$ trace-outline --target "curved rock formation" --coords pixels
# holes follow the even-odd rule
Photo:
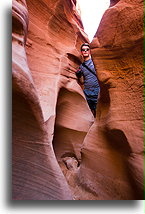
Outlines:
[[[70,152],[80,156],[80,145],[92,122],[92,116],[87,105],[80,87],[77,83],[74,71],[80,62],[78,48],[83,40],[87,41],[85,34],[83,32],[81,22],[77,13],[73,13],[75,10],[75,3],[66,1],[42,1],[13,1],[13,199],[66,200],[72,199],[71,193],[56,159],[53,148],[52,141],[54,133],[54,124],[60,127],[60,132],[63,128],[69,130],[69,138],[80,136],[75,144],[79,147],[75,149],[70,145]],[[69,114],[65,104],[63,112],[65,118],[66,113],[69,118],[76,114],[75,111],[80,112],[83,107],[88,116],[86,119],[82,114],[81,119],[87,126],[79,128],[75,118],[68,124],[64,123],[64,118],[60,118],[55,121],[57,100],[59,94],[59,102],[67,104],[60,91],[64,91],[65,89],[70,97],[71,96],[69,105],[74,105],[74,109],[71,110]],[[81,105],[73,104],[75,97],[82,100]],[[54,149],[57,150],[57,145]]]
[[[143,190],[144,186],[143,177],[143,97],[143,1],[128,1],[122,0],[117,3],[106,11],[102,19],[98,30],[92,44],[92,55],[100,82],[101,88],[101,92],[97,112],[97,120],[85,138],[83,149],[82,148],[83,158],[79,173],[82,184],[87,187],[100,199],[143,199]]]
[[[78,6],[76,0],[25,0],[18,1],[13,0],[13,39],[12,44],[13,56],[12,60],[13,88],[13,200],[91,200],[124,199],[143,199],[143,193],[143,48],[143,1],[128,0],[111,1],[110,8],[105,12],[95,37],[92,43],[92,55],[100,82],[101,88],[100,98],[97,110],[97,117],[95,121],[85,99],[83,92],[76,79],[75,72],[81,61],[79,49],[82,42],[88,42],[87,35],[83,32],[83,27],[79,13],[76,8]]]

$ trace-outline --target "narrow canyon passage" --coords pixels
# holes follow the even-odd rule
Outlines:
[[[78,83],[75,72],[82,61],[80,54],[80,47],[82,43],[90,41],[85,33],[76,0],[44,0],[18,1],[14,0],[12,14],[13,21],[12,44],[13,114],[13,199],[19,200],[126,200],[143,199],[143,190],[144,186],[143,175],[143,77],[143,0],[111,0],[109,8],[105,11],[97,31],[90,45],[92,57],[94,63],[101,88],[96,117],[94,118],[88,106],[82,89]]]

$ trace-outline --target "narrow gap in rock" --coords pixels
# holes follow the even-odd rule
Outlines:
[[[111,0],[104,0],[100,2],[100,0],[90,0],[89,2],[87,1],[81,0],[77,0],[77,7],[79,12],[81,16],[82,21],[84,26],[84,30],[88,36],[90,41],[91,42],[95,34],[100,23],[102,17],[106,9],[108,9],[109,5],[111,4],[110,1]]]

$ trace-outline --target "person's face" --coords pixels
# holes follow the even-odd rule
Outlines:
[[[81,50],[81,53],[83,57],[89,57],[90,55],[90,48],[87,46],[83,46]]]

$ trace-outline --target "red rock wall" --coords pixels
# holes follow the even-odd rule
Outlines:
[[[12,58],[13,84],[13,199],[18,200],[24,199],[31,200],[90,200],[123,199],[135,199],[142,198],[143,184],[143,64],[143,1],[111,1],[110,7],[105,13],[92,44],[92,55],[100,82],[101,92],[97,112],[97,117],[95,121],[90,111],[81,88],[78,84],[74,72],[81,61],[79,49],[82,42],[88,41],[87,37],[83,30],[82,22],[76,8],[76,1],[69,0],[43,0],[19,1],[13,0],[13,37],[12,46],[13,54]]]
[[[81,43],[88,40],[82,29],[82,24],[78,15],[75,10],[75,4],[71,1],[35,1],[13,1],[13,95],[13,199],[17,200],[22,199],[55,200],[72,200],[72,195],[67,183],[55,157],[54,150],[61,156],[68,152],[72,155],[80,159],[80,147],[84,137],[93,121],[93,118],[86,103],[81,87],[77,84],[76,77],[74,72],[80,63],[79,48]],[[60,137],[68,129],[68,133],[65,137],[65,143],[61,142],[52,142],[54,134],[54,126],[57,131],[55,135],[55,140]],[[79,117],[85,125],[80,126],[77,121],[77,112],[82,112]],[[76,139],[74,147],[74,139]],[[58,109],[61,105],[61,110]],[[77,104],[81,101],[80,105]],[[68,109],[72,106],[71,110]]]
[[[92,55],[100,82],[101,87],[101,91],[99,103],[97,111],[97,120],[91,128],[85,139],[82,151],[82,162],[79,174],[82,184],[87,187],[96,195],[98,199],[143,199],[143,121],[143,1],[120,1],[110,8],[105,12],[95,37],[91,45],[92,47]]]

